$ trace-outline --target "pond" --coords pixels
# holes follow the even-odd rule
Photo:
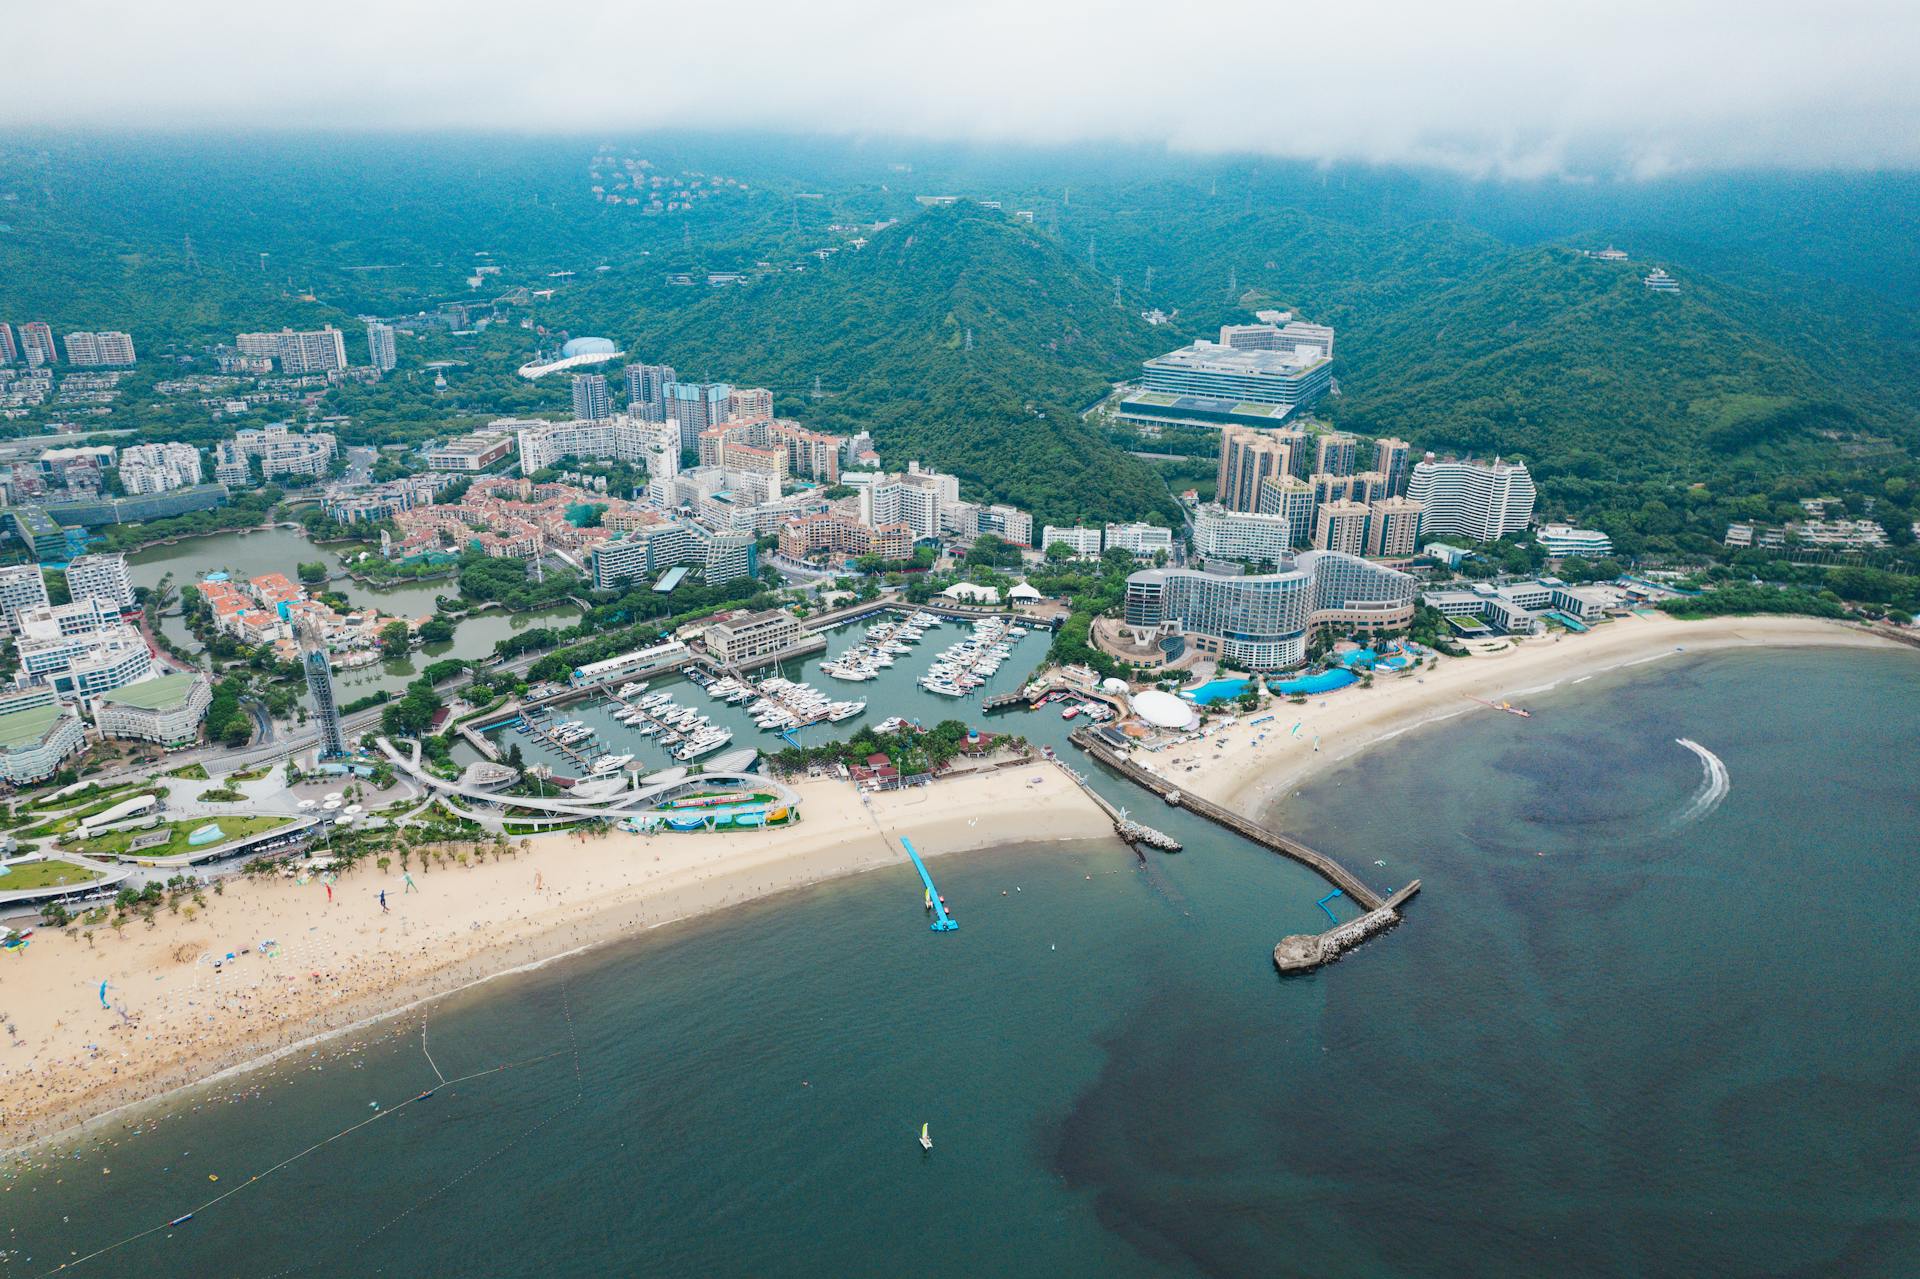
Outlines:
[[[213,571],[223,569],[239,580],[277,571],[295,577],[299,562],[321,561],[336,570],[340,547],[316,544],[303,529],[277,528],[262,531],[222,533],[190,538],[128,555],[132,584],[151,588],[169,572],[177,589]],[[492,656],[495,642],[533,625],[572,625],[581,615],[576,607],[566,604],[515,614],[496,609],[458,621],[452,641],[419,647],[406,657],[388,659],[356,669],[335,671],[341,702],[350,701],[376,691],[398,691],[434,661],[449,657],[474,659]],[[354,603],[399,616],[417,618],[434,612],[436,596],[456,591],[452,576],[376,589],[346,578],[328,584]],[[201,647],[176,611],[161,619],[161,632],[184,651],[198,652]]]

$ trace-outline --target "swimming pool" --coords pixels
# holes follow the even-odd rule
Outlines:
[[[1332,691],[1356,683],[1358,678],[1348,669],[1336,668],[1268,686],[1274,691],[1282,695],[1310,695]]]
[[[1242,678],[1233,679],[1216,679],[1184,693],[1184,697],[1200,705],[1208,705],[1218,701],[1229,700],[1239,697],[1250,687],[1250,681]]]

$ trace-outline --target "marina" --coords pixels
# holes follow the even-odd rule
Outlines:
[[[768,751],[849,736],[865,727],[888,732],[973,715],[980,702],[926,687],[926,678],[935,666],[964,661],[970,681],[982,696],[1019,695],[1032,670],[1044,660],[1049,636],[1005,619],[948,619],[927,611],[877,611],[823,632],[824,650],[748,673],[690,666],[672,674],[606,687],[528,710],[522,720],[488,721],[477,732],[506,761],[517,745],[522,766],[545,765],[562,777],[588,777],[597,760],[632,756],[620,769],[648,773],[676,766],[707,765],[723,750],[758,747]],[[870,669],[872,678],[847,681],[831,672]]]

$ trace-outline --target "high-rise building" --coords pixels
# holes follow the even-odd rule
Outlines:
[[[1416,584],[1411,576],[1341,552],[1310,551],[1278,562],[1276,572],[1256,574],[1171,568],[1143,570],[1128,577],[1123,608],[1124,625],[1137,632],[1180,635],[1199,652],[1243,668],[1261,671],[1286,669],[1303,663],[1310,633],[1325,627],[1378,630],[1405,626],[1412,618]]]
[[[582,421],[599,421],[611,417],[611,403],[606,378],[599,374],[575,374],[572,379],[573,418]]]
[[[1357,464],[1358,442],[1355,436],[1340,432],[1331,432],[1318,437],[1315,443],[1314,472],[1345,476],[1353,474]]]
[[[16,627],[20,611],[44,607],[50,603],[42,570],[38,563],[0,566],[0,624],[9,634]]]
[[[667,416],[667,387],[676,381],[675,372],[670,366],[640,364],[627,366],[625,370],[629,415],[646,422],[663,422]]]
[[[54,336],[50,325],[41,321],[31,321],[20,326],[20,340],[24,361],[31,366],[47,365],[57,362],[57,354],[54,343]]]
[[[1249,564],[1269,563],[1277,564],[1287,558],[1296,544],[1294,521],[1289,515],[1229,511],[1215,502],[1198,506],[1193,513],[1193,554],[1200,560],[1233,561]]]
[[[68,363],[76,367],[126,367],[135,364],[135,349],[130,335],[116,331],[69,333],[65,339]]]
[[[396,335],[394,327],[376,320],[370,320],[367,324],[367,339],[371,366],[382,372],[392,371],[397,363]]]
[[[678,421],[683,449],[696,448],[701,432],[726,422],[732,387],[724,383],[695,383],[675,382],[666,386],[665,419]]]
[[[1259,487],[1254,512],[1262,515],[1282,517],[1287,520],[1290,530],[1290,544],[1297,547],[1306,545],[1312,535],[1316,503],[1313,487],[1292,474],[1264,478]]]
[[[1316,513],[1313,547],[1318,550],[1338,551],[1353,555],[1362,555],[1365,550],[1369,509],[1365,504],[1344,499],[1340,499],[1319,506]]]
[[[1395,497],[1404,496],[1410,467],[1410,446],[1406,441],[1389,437],[1375,439],[1371,470],[1385,474],[1388,494]]]
[[[768,424],[767,433],[769,446],[786,448],[790,474],[818,480],[829,485],[839,482],[842,456],[846,443],[845,438],[803,428],[798,423],[776,419]]]
[[[19,361],[20,355],[11,324],[0,322],[0,365],[9,365]]]
[[[297,632],[300,644],[301,658],[314,708],[314,719],[319,735],[319,759],[324,760],[342,758],[349,753],[343,725],[336,698],[329,659],[323,643],[310,627],[302,626]]]
[[[1417,552],[1421,505],[1407,497],[1382,497],[1370,504],[1365,555],[1389,558],[1406,558]]]
[[[735,388],[729,393],[727,421],[732,422],[764,421],[773,419],[773,396],[770,390],[763,388]]]
[[[1452,536],[1491,541],[1524,529],[1532,516],[1536,489],[1523,462],[1438,461],[1432,453],[1411,469],[1406,496],[1423,505],[1419,537]]]
[[[202,483],[203,472],[198,447],[186,443],[167,442],[163,443],[130,445],[120,450],[118,458],[118,472],[123,490],[131,495],[165,492]]]
[[[303,331],[284,329],[276,333],[242,333],[236,335],[236,347],[240,355],[277,360],[284,375],[301,375],[330,372],[347,368],[347,361],[343,333],[331,326],[325,326],[321,330]]]
[[[1289,474],[1291,449],[1288,442],[1275,438],[1275,433],[1249,428],[1227,426],[1221,432],[1215,500],[1230,510],[1246,511],[1255,509],[1261,481],[1269,477]]]
[[[118,554],[91,554],[77,557],[67,564],[65,576],[70,598],[76,601],[91,598],[107,601],[124,613],[134,605],[133,589],[125,556]]]

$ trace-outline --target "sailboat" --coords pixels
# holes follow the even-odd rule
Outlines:
[[[925,1151],[931,1151],[933,1144],[928,1132],[929,1124],[923,1123],[922,1129],[919,1139],[920,1144]]]

